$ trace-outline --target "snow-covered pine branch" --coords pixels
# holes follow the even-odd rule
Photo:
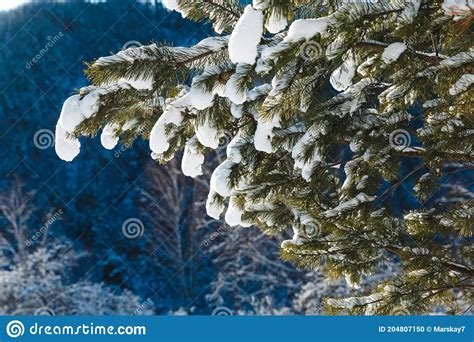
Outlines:
[[[199,178],[206,155],[219,148],[224,137],[232,137],[227,147],[227,158],[213,171],[207,203],[207,214],[216,219],[223,218],[231,225],[257,225],[267,233],[283,232],[292,226],[295,237],[283,243],[283,256],[305,267],[327,262],[339,276],[350,274],[350,282],[357,282],[390,256],[400,257],[404,271],[389,284],[402,291],[400,297],[414,312],[425,312],[435,301],[449,305],[445,292],[469,290],[459,269],[449,265],[460,264],[469,276],[472,267],[468,238],[472,233],[472,201],[464,202],[465,198],[440,189],[453,186],[455,179],[447,176],[472,171],[474,126],[472,100],[472,8],[465,1],[453,1],[323,2],[255,0],[244,8],[231,0],[195,1],[164,1],[166,7],[194,20],[206,20],[213,23],[217,35],[188,48],[151,45],[99,59],[86,70],[93,84],[66,101],[57,126],[56,149],[62,159],[70,161],[79,154],[81,135],[91,136],[101,131],[105,148],[112,148],[120,141],[129,146],[138,135],[149,140],[153,158],[165,163],[184,149],[182,169],[186,175]],[[406,208],[422,216],[414,221],[400,216],[390,202],[395,191],[406,188],[407,184],[417,184],[412,189],[421,204]],[[409,290],[420,280],[407,275],[412,269],[429,269],[424,282],[446,289],[440,296],[429,296]],[[350,306],[371,304],[369,298],[349,301]],[[327,301],[329,305],[346,309],[348,303]],[[434,195],[450,205],[435,206]],[[405,155],[416,160],[417,166],[406,162]],[[379,306],[372,305],[372,313],[382,312]],[[464,188],[472,195],[472,182]],[[410,253],[420,248],[427,254]],[[405,253],[395,253],[394,244]],[[396,297],[379,294],[379,299]]]

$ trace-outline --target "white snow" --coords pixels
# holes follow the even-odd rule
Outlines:
[[[327,16],[329,17],[322,17],[314,19],[299,19],[294,21],[290,26],[287,37],[283,40],[286,42],[293,42],[298,40],[302,38],[309,39],[318,34],[324,37],[327,36],[327,30],[331,24],[335,24],[336,20],[334,18]]]
[[[226,148],[226,152],[227,158],[237,164],[241,162],[242,158],[241,152],[240,151],[241,147],[247,143],[247,140],[243,138],[239,135],[236,135],[229,143]]]
[[[230,110],[233,117],[237,118],[237,119],[242,117],[243,113],[243,105],[236,105],[235,103],[231,103],[231,105]]]
[[[178,0],[162,0],[162,4],[169,10],[171,11],[173,10],[177,10],[179,8],[178,5]]]
[[[226,207],[222,204],[218,203],[218,201],[214,199],[217,194],[214,190],[210,190],[206,202],[206,213],[211,217],[217,220],[219,220],[221,215],[225,208]]]
[[[67,132],[58,121],[56,126],[55,135],[55,149],[56,153],[60,159],[70,162],[80,153],[80,147],[81,145],[78,139],[67,136]]]
[[[99,109],[99,93],[94,90],[90,92],[79,101],[79,104],[80,110],[82,114],[85,118],[89,118],[96,114]]]
[[[231,188],[229,184],[229,178],[232,166],[237,165],[232,161],[227,159],[217,167],[214,171],[211,177],[210,182],[210,189],[218,194],[223,197],[228,197],[231,193]]]
[[[418,12],[421,2],[421,0],[412,0],[406,2],[406,6],[404,10],[400,15],[400,21],[401,21],[406,24],[411,24],[416,16]]]
[[[257,126],[254,137],[254,145],[256,150],[261,151],[268,153],[273,153],[273,148],[271,143],[274,135],[273,130],[276,127],[280,127],[280,122],[279,117],[275,116],[271,121],[264,119],[260,117],[257,118]]]
[[[327,37],[327,30],[330,25],[336,25],[336,20],[330,16],[313,19],[299,19],[294,21],[289,28],[286,36],[279,44],[272,46],[268,46],[263,49],[261,53],[261,59],[264,61],[268,61],[272,59],[274,55],[287,49],[291,44],[303,39],[307,40],[319,33],[322,37]],[[260,68],[263,73],[266,69],[265,64],[260,63]]]
[[[401,42],[396,42],[391,44],[385,48],[381,58],[384,63],[389,64],[396,61],[400,56],[406,49],[407,47],[405,43]]]
[[[322,213],[322,215],[328,218],[334,217],[339,215],[346,211],[352,210],[358,206],[363,203],[372,201],[376,199],[376,196],[369,196],[364,193],[360,193],[355,196],[355,197],[345,201],[341,203],[336,207],[332,209],[326,211]]]
[[[262,11],[254,9],[251,5],[247,5],[242,15],[239,19],[229,39],[229,54],[230,58],[233,63],[241,63],[254,64],[257,56],[257,48],[263,33],[263,25],[264,17]]]
[[[198,176],[203,174],[202,171],[202,165],[204,161],[205,157],[203,154],[198,151],[195,145],[196,141],[197,141],[196,137],[192,137],[187,143],[185,147],[181,165],[182,171],[184,175],[194,178]]]
[[[357,66],[356,61],[352,53],[349,52],[344,61],[331,75],[330,82],[333,88],[338,91],[344,91],[352,84],[352,80],[355,75]]]
[[[191,105],[195,108],[199,110],[203,110],[212,106],[214,102],[214,95],[212,92],[208,91],[201,85],[197,85],[197,80],[199,80],[201,76],[197,76],[193,79],[193,83],[191,87],[190,93],[190,97]]]
[[[237,85],[237,83],[240,77],[241,77],[241,73],[239,73],[239,65],[242,66],[241,64],[238,64],[235,73],[231,75],[225,86],[224,95],[233,103],[237,105],[243,104],[246,100],[247,96],[247,89],[244,89],[244,91],[241,91]]]
[[[80,95],[73,95],[66,100],[63,105],[61,113],[59,118],[59,122],[64,129],[68,132],[72,132],[75,130],[76,126],[80,124],[85,118],[80,109]]]
[[[152,90],[153,88],[153,78],[152,76],[146,77],[143,76],[132,79],[130,78],[123,78],[119,79],[118,84],[125,83],[127,83],[134,88],[138,90]]]
[[[207,120],[198,125],[195,129],[196,136],[200,143],[204,146],[214,149],[218,148],[220,140],[220,133],[212,124],[212,123]]]
[[[275,34],[285,29],[287,25],[287,18],[282,15],[281,15],[274,10],[272,10],[271,14],[267,20],[265,26],[270,33]]]
[[[100,139],[103,147],[109,150],[112,150],[117,144],[119,140],[119,137],[114,135],[117,129],[118,128],[116,124],[108,124],[103,128],[102,133]]]
[[[168,105],[164,113],[160,117],[155,124],[150,134],[150,148],[153,152],[157,154],[161,154],[167,151],[169,147],[168,137],[165,129],[168,124],[173,124],[177,126],[181,124],[183,117],[182,112],[187,109],[191,106],[189,93],[185,95],[179,94],[182,96],[175,100]]]
[[[226,223],[233,227],[236,226],[248,227],[252,225],[251,224],[242,220],[242,214],[245,212],[236,205],[235,206],[234,201],[232,197],[230,197],[229,202],[229,204],[225,215],[225,219]]]
[[[459,94],[462,92],[466,91],[474,82],[474,74],[464,74],[464,75],[460,77],[458,81],[453,85],[449,88],[449,94],[454,96]]]

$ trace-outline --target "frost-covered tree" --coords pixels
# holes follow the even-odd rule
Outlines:
[[[217,272],[216,279],[211,282],[206,298],[210,307],[215,308],[221,306],[227,307],[235,314],[251,314],[256,315],[267,314],[283,314],[291,312],[291,299],[293,295],[300,287],[304,276],[303,272],[299,272],[291,265],[278,259],[278,240],[264,235],[253,227],[245,228],[234,228],[227,225],[221,225],[203,241],[203,248],[208,254]]]
[[[94,136],[101,130],[102,145],[110,149],[120,140],[128,147],[138,135],[149,140],[153,158],[165,163],[184,148],[182,171],[187,176],[200,177],[205,156],[218,147],[220,138],[227,134],[233,137],[227,148],[227,158],[213,171],[207,203],[207,215],[217,219],[225,212],[225,220],[231,226],[255,224],[270,235],[293,228],[293,239],[282,243],[282,257],[307,267],[324,265],[326,272],[343,277],[354,287],[389,259],[398,258],[402,270],[363,296],[326,300],[330,312],[365,314],[387,314],[400,305],[412,313],[427,312],[436,303],[456,310],[458,294],[472,300],[474,271],[472,263],[473,204],[472,199],[473,140],[474,120],[472,102],[473,65],[472,2],[461,0],[365,2],[361,1],[257,0],[244,7],[234,0],[164,0],[164,5],[192,20],[210,22],[217,34],[189,47],[174,47],[155,44],[126,50],[90,63],[86,71],[92,85],[84,88],[65,102],[56,129],[56,150],[60,158],[70,161],[80,152],[79,136]],[[412,197],[399,208],[393,200],[401,191]]]
[[[129,315],[134,314],[141,315],[152,314],[151,303],[141,301],[139,297],[127,290],[119,290],[106,286],[102,283],[94,283],[82,277],[78,280],[72,269],[83,260],[84,254],[75,252],[71,241],[58,238],[48,242],[46,238],[48,231],[44,229],[35,230],[30,227],[32,216],[36,209],[31,202],[31,196],[34,192],[28,192],[20,185],[16,184],[10,192],[0,196],[0,218],[6,222],[0,229],[0,315]],[[40,237],[33,242],[31,235]]]

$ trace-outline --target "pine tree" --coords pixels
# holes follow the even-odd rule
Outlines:
[[[304,267],[323,265],[328,276],[344,277],[354,287],[382,265],[395,259],[400,263],[400,271],[371,289],[363,296],[330,299],[325,302],[329,313],[388,314],[401,307],[411,313],[429,312],[438,304],[453,313],[459,313],[459,298],[472,301],[474,271],[472,263],[473,205],[472,181],[474,120],[472,101],[473,65],[472,2],[463,0],[358,2],[294,0],[255,0],[245,7],[233,0],[165,0],[164,5],[192,20],[211,23],[217,34],[191,47],[175,47],[155,44],[126,50],[88,64],[86,73],[91,83],[65,102],[56,130],[56,151],[62,159],[70,161],[80,152],[79,136],[94,136],[102,129],[102,143],[111,150],[119,141],[128,147],[139,136],[149,140],[153,158],[166,163],[184,148],[182,167],[184,175],[200,177],[205,156],[219,147],[219,140],[228,134],[232,139],[227,146],[227,158],[213,171],[207,203],[207,214],[217,219],[225,212],[225,221],[232,226],[258,225],[267,234],[282,233],[292,226],[293,238],[282,243],[282,257]],[[392,200],[402,192],[412,197],[400,207]]]

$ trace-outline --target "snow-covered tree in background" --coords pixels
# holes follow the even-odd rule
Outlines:
[[[128,147],[138,135],[149,140],[153,158],[165,163],[184,148],[182,171],[187,176],[200,177],[206,154],[219,147],[219,139],[227,134],[233,137],[227,148],[227,158],[213,171],[207,203],[207,214],[218,220],[225,211],[225,221],[232,226],[258,225],[265,233],[274,234],[293,228],[293,239],[282,243],[282,257],[308,267],[324,265],[326,273],[343,277],[354,288],[387,261],[397,258],[401,264],[400,270],[364,296],[326,300],[329,312],[377,314],[388,314],[401,305],[412,313],[428,312],[437,303],[457,313],[458,297],[472,299],[474,270],[472,264],[473,249],[469,239],[473,232],[472,183],[459,184],[459,179],[472,179],[474,120],[472,102],[473,65],[472,2],[463,0],[362,2],[293,0],[256,0],[244,7],[232,0],[176,0],[163,3],[191,20],[211,22],[217,34],[191,47],[147,46],[125,50],[89,64],[86,72],[92,84],[65,102],[56,129],[56,151],[63,160],[71,161],[80,151],[79,136],[94,136],[102,129],[101,139],[104,147],[112,149],[120,139]],[[417,199],[406,205],[402,216],[393,205],[392,198],[399,191],[407,191]]]
[[[83,255],[74,252],[71,241],[63,240],[46,241],[48,225],[45,230],[36,231],[28,227],[35,209],[30,200],[33,192],[26,192],[21,185],[15,185],[9,193],[0,196],[0,206],[1,214],[0,218],[5,219],[6,223],[0,232],[0,315],[141,315],[152,314],[152,304],[147,302],[143,304],[139,297],[126,290],[118,291],[101,283],[94,283],[84,279],[74,279],[71,273],[73,267],[80,262]],[[41,238],[32,243],[31,238],[37,232],[41,232]]]

